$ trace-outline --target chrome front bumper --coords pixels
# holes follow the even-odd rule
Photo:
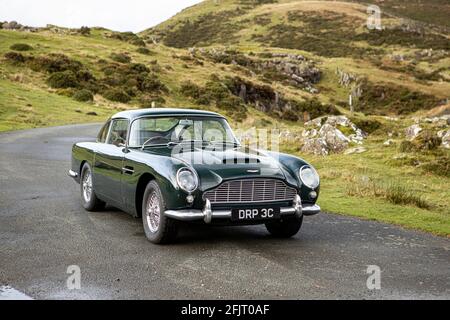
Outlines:
[[[68,176],[75,179],[78,178],[78,173],[74,172],[76,171],[70,170],[68,172]]]
[[[204,220],[205,223],[210,224],[212,221],[212,219],[232,219],[232,210],[213,210],[209,201],[207,200],[204,210],[186,209],[188,210],[171,210],[165,211],[165,215],[170,218],[177,220],[184,221],[193,221]],[[289,207],[281,208],[281,216],[296,216],[300,217],[305,216],[310,216],[318,214],[321,212],[321,208],[317,205],[309,206],[303,206],[301,200],[299,196],[297,196],[294,203],[293,207]]]

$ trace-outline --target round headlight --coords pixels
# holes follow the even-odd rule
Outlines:
[[[198,180],[197,176],[191,169],[187,168],[183,168],[178,171],[177,176],[177,181],[180,188],[185,191],[189,193],[191,193],[195,191],[198,187]]]
[[[314,168],[307,166],[305,166],[300,169],[300,177],[303,183],[303,184],[312,189],[316,189],[319,185],[320,183],[320,179],[318,174]]]

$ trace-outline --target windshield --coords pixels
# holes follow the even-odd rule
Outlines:
[[[185,117],[178,117],[142,118],[133,122],[130,134],[129,147],[157,146],[172,143],[197,142],[200,143],[222,143],[238,144],[238,143],[229,125],[226,120],[222,118],[200,117]]]

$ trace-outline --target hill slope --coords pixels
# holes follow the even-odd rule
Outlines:
[[[425,144],[430,150],[418,149],[405,139],[405,129],[418,121],[424,132],[436,133],[449,128],[439,120],[426,118],[449,113],[448,101],[450,81],[449,35],[443,22],[439,27],[408,21],[390,14],[383,19],[384,31],[370,31],[365,27],[366,7],[359,3],[314,1],[226,0],[203,2],[184,11],[162,24],[139,34],[119,33],[100,28],[73,30],[52,26],[31,31],[0,30],[0,131],[82,122],[101,122],[117,111],[155,105],[206,109],[220,112],[230,117],[233,127],[243,129],[254,127],[282,130],[282,151],[298,154],[315,163],[324,178],[321,203],[326,210],[381,220],[446,235],[450,234],[450,159],[449,150],[435,144]],[[348,147],[363,147],[363,153],[345,154],[331,152],[327,158],[303,152],[305,121],[332,114],[343,114],[369,134],[362,145],[351,142]],[[445,12],[449,6],[436,0],[434,4]],[[385,1],[379,4],[394,10],[393,1]],[[351,94],[354,112],[350,111],[349,100]],[[345,134],[350,128],[337,126]]]

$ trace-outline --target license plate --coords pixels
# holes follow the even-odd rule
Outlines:
[[[281,208],[256,208],[252,209],[232,209],[232,221],[251,221],[266,220],[277,219],[281,217]]]

